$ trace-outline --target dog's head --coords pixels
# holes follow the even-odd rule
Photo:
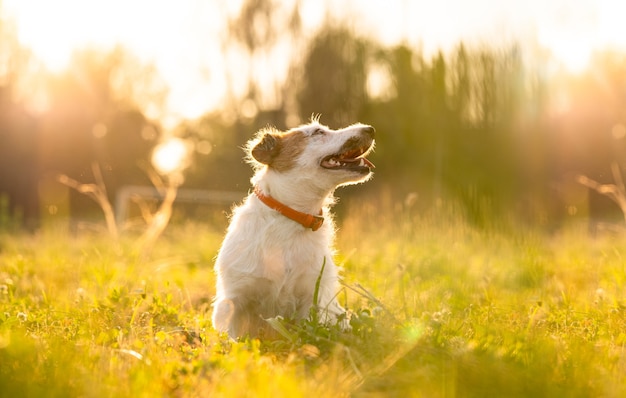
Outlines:
[[[261,130],[256,139],[251,141],[248,146],[249,154],[253,164],[284,174],[296,174],[308,177],[331,187],[364,181],[370,177],[374,166],[366,157],[374,147],[374,139],[375,131],[373,127],[362,124],[355,124],[339,130],[333,130],[320,124],[315,119],[312,123],[295,128],[285,132],[280,132],[274,129]]]

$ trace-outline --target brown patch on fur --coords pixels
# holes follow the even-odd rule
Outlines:
[[[306,137],[301,131],[295,130],[285,133],[265,133],[259,142],[252,148],[251,153],[252,157],[261,163],[265,164],[274,169],[281,172],[290,170],[295,166],[297,157],[303,152],[306,145]]]
[[[278,154],[280,150],[280,145],[281,135],[277,132],[264,132],[258,141],[250,150],[250,155],[258,162],[269,165]]]
[[[270,166],[271,167],[278,171],[287,171],[291,169],[296,165],[296,161],[306,146],[306,136],[300,131],[296,130],[284,134],[281,136],[279,153],[274,159]]]

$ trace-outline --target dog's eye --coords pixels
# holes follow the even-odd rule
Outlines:
[[[325,133],[325,131],[321,129],[318,128],[314,130],[311,135],[313,136],[320,135],[324,135]]]

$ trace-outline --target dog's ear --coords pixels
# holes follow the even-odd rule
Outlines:
[[[278,134],[269,132],[265,132],[260,139],[256,145],[252,148],[251,153],[252,157],[259,162],[267,165],[271,164],[274,158],[279,154],[281,145],[281,136]]]

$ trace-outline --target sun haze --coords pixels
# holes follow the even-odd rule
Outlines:
[[[186,0],[175,2],[155,2],[150,0],[91,2],[76,0],[5,0],[1,5],[15,24],[19,38],[50,71],[57,72],[67,67],[73,51],[89,46],[107,48],[121,44],[144,62],[153,63],[170,88],[168,109],[174,119],[197,117],[220,104],[227,89],[223,76],[225,68],[237,68],[237,62],[227,61],[220,49],[220,41],[227,27],[227,16],[236,13],[241,2]],[[301,5],[303,24],[309,32],[321,23],[326,15],[332,15],[347,25],[386,44],[405,42],[418,46],[428,53],[442,49],[446,52],[460,41],[496,45],[515,41],[532,42],[548,51],[559,65],[572,72],[578,72],[585,69],[594,51],[606,47],[626,49],[626,30],[620,16],[626,14],[626,3],[615,1],[578,0],[574,2],[558,0],[550,1],[531,0],[522,3],[511,0],[496,2],[481,0],[476,1],[450,0],[441,2],[425,1],[381,1],[370,0],[335,3],[302,0]],[[267,73],[280,73],[285,70],[277,64],[275,70]],[[290,4],[294,0],[282,0]]]

